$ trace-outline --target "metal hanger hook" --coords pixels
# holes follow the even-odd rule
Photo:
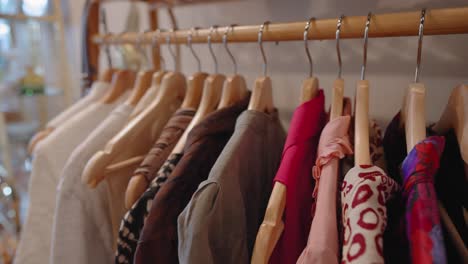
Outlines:
[[[308,45],[308,34],[311,24],[314,19],[315,18],[310,18],[306,24],[303,35],[304,45],[305,45],[305,49],[309,64],[309,76],[312,77],[313,73],[313,64],[312,57],[311,57]]]
[[[207,40],[208,40],[208,44],[209,50],[213,60],[214,64],[214,73],[217,74],[218,72],[218,64],[217,59],[212,48],[212,45],[211,40],[213,31],[214,31],[219,27],[216,25],[214,25],[210,27],[210,29],[209,34]]]
[[[361,70],[361,80],[365,80],[365,75],[367,60],[367,55],[368,37],[368,33],[370,25],[372,14],[373,13],[369,12],[367,18],[364,34],[364,43],[363,58],[363,62]]]
[[[197,66],[198,72],[201,72],[201,62],[199,58],[195,52],[192,46],[192,32],[195,31],[196,31],[200,28],[198,27],[195,27],[191,28],[189,33],[187,37],[187,45],[189,48],[193,56],[197,62]]]
[[[234,26],[238,26],[235,24],[231,24],[230,26],[226,27],[226,29],[223,35],[223,37],[222,39],[225,49],[232,61],[234,69],[234,74],[237,74],[237,64],[233,55],[229,49],[228,46],[227,36],[230,30],[231,30],[232,33],[234,29]]]
[[[161,32],[162,32],[161,29],[157,29],[153,35],[151,39],[151,43],[152,47],[157,47],[159,51],[160,49],[160,44],[158,38]],[[160,62],[161,66],[161,70],[165,71],[166,69],[166,64],[164,59],[160,51],[159,53]]]
[[[342,21],[344,17],[344,15],[341,15],[338,20],[337,24],[336,35],[336,48],[338,63],[338,78],[341,79],[342,71],[342,62],[340,48],[339,42],[340,40],[340,35],[342,23]]]
[[[421,11],[421,15],[419,27],[419,31],[418,36],[419,36],[418,43],[417,63],[415,74],[414,82],[418,84],[419,78],[421,67],[421,61],[422,45],[424,30],[424,24],[425,20],[426,8],[423,8]]]
[[[270,24],[270,21],[265,21],[260,27],[258,34],[258,42],[263,60],[263,75],[266,76],[267,74],[267,61],[264,50],[263,45],[263,32],[265,27],[269,24]]]
[[[168,45],[168,49],[173,59],[174,63],[174,69],[176,69],[177,61],[176,56],[174,52],[171,47],[171,39],[169,34],[166,38],[166,44]],[[174,32],[174,29],[171,29],[170,32]]]

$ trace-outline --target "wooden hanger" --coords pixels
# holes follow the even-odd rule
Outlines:
[[[355,166],[364,165],[373,165],[370,157],[369,142],[369,81],[365,79],[365,74],[367,59],[368,29],[369,30],[372,13],[369,12],[367,18],[364,34],[364,57],[361,73],[361,80],[357,81],[355,97],[355,137],[354,141],[355,155]]]
[[[372,163],[370,156],[369,143],[369,82],[366,80],[359,80],[357,83],[355,99],[355,137],[354,141],[355,159],[355,166],[364,165],[371,165]]]
[[[221,109],[230,106],[243,99],[247,95],[248,91],[245,80],[241,75],[236,74],[227,78],[224,87],[219,105],[218,104],[218,109]]]
[[[132,88],[132,93],[128,99],[127,99],[126,103],[133,106],[136,106],[140,100],[144,95],[146,92],[150,87],[152,83],[152,79],[153,75],[155,72],[155,70],[150,70],[146,71],[139,71],[136,78],[133,89]]]
[[[181,109],[197,109],[200,103],[204,87],[204,83],[209,74],[201,72],[201,63],[199,58],[192,47],[192,29],[187,38],[187,44],[197,62],[198,67],[198,71],[188,79],[188,87],[183,103],[182,101]],[[138,174],[131,177],[126,190],[125,199],[125,205],[127,209],[130,209],[132,205],[136,202],[146,189],[148,185],[147,179],[141,174]],[[141,163],[144,159],[144,155],[132,158],[120,163],[114,164],[108,167],[109,171],[111,171],[137,163]]]
[[[203,72],[198,72],[194,74],[188,79],[188,87],[186,95],[182,104],[181,108],[186,109],[198,109],[198,108],[200,104],[204,88],[204,85],[206,80],[208,76],[208,74]]]
[[[144,96],[140,99],[138,103],[135,107],[133,111],[130,116],[130,120],[137,116],[149,105],[157,98],[162,80],[166,72],[161,70],[156,72],[155,72],[152,77],[151,86],[146,92]]]
[[[225,76],[220,74],[214,74],[209,76],[206,80],[205,85],[201,99],[198,109],[189,125],[186,129],[174,148],[172,153],[182,153],[189,133],[191,129],[201,122],[207,115],[216,110],[221,98],[222,89],[224,84]]]
[[[189,133],[192,129],[194,127],[202,121],[207,115],[216,110],[221,98],[225,76],[218,73],[218,66],[216,57],[212,49],[211,42],[211,38],[212,32],[216,29],[216,25],[210,28],[210,32],[208,36],[208,47],[211,55],[214,62],[215,74],[210,75],[206,80],[200,104],[196,113],[192,120],[177,143],[172,152],[172,154],[178,153],[182,153]]]
[[[410,84],[406,93],[401,113],[402,113],[402,120],[405,130],[405,135],[408,154],[412,150],[415,145],[426,138],[426,129],[425,106],[425,86],[419,82],[419,78],[422,47],[423,29],[425,18],[425,9],[422,9],[419,27],[419,35],[417,59],[417,64],[415,74],[414,83]]]
[[[304,37],[305,51],[308,59],[309,65],[309,75],[310,77],[303,81],[302,86],[301,98],[301,102],[303,103],[312,99],[317,95],[319,88],[319,80],[315,77],[313,75],[313,63],[308,46],[308,34],[310,27],[311,23],[313,19],[309,19],[309,20],[306,25],[304,31]]]
[[[182,101],[185,93],[186,83],[184,75],[177,72],[171,72],[164,76],[158,96],[154,102],[149,106],[139,115],[130,121],[128,125],[108,142],[104,149],[96,153],[88,162],[82,174],[82,181],[92,188],[96,187],[108,174],[106,167],[116,161],[117,157],[125,150],[129,151],[129,146],[131,146],[131,152],[135,155],[141,155],[147,152],[150,146],[139,144],[131,141],[137,136],[150,129],[155,120],[162,111],[172,111],[169,106],[178,101]]]
[[[100,74],[99,81],[106,82],[110,83],[112,81],[112,77],[115,72],[117,72],[117,70],[113,68],[109,68],[105,70],[104,71],[101,75]]]
[[[305,102],[314,98],[317,94],[319,90],[319,83],[317,78],[313,77],[312,77],[303,81],[302,85],[301,102]]]
[[[227,35],[230,29],[234,30],[233,29],[234,25],[229,25],[224,33],[223,38],[223,42],[225,49],[232,61],[234,69],[234,75],[227,78],[226,81],[218,108],[221,109],[229,106],[241,100],[245,97],[248,92],[245,80],[243,76],[237,74],[237,64],[234,57],[228,47],[227,42]]]
[[[449,98],[449,100],[443,113],[439,120],[432,128],[435,132],[441,135],[447,133],[451,129],[453,129],[457,139],[462,157],[465,163],[468,164],[468,95],[468,85],[458,85],[452,92]]]
[[[113,76],[111,85],[110,90],[101,100],[102,103],[106,104],[110,104],[112,103],[120,97],[124,92],[132,87],[135,80],[135,74],[133,71],[129,70],[118,70]]]
[[[415,145],[426,138],[426,134],[425,103],[425,86],[421,83],[413,83],[410,84],[404,99],[404,105],[402,111],[402,120],[404,124],[407,149],[408,154],[412,150]]]
[[[343,111],[344,91],[344,80],[340,78],[339,78],[334,81],[333,85],[332,94],[332,98],[330,114],[330,120],[334,120],[336,118],[340,116],[342,116]]]
[[[274,110],[273,96],[271,80],[270,78],[266,76],[267,68],[267,62],[263,47],[262,37],[265,26],[269,24],[269,21],[263,23],[260,29],[258,36],[258,40],[263,61],[263,72],[264,76],[256,79],[252,92],[248,107],[249,110],[251,110],[269,113],[273,112]]]
[[[344,81],[341,77],[342,69],[342,64],[340,48],[339,44],[342,21],[345,15],[341,15],[338,20],[337,24],[336,37],[336,47],[338,62],[338,78],[333,82],[332,97],[330,115],[330,120],[333,120],[343,114],[344,89]]]
[[[272,253],[284,229],[283,216],[285,210],[287,189],[285,185],[279,182],[275,182],[266,210],[264,218],[256,238],[251,263],[256,264],[267,264]],[[303,82],[301,91],[300,102],[303,103],[312,99],[318,94],[318,78],[310,77]],[[271,93],[271,80],[266,76],[270,93],[267,105],[258,107],[259,103],[253,104],[249,109],[260,111],[265,111],[265,109],[274,109]],[[312,76],[312,60],[307,45],[308,33],[304,33],[304,38],[307,56],[309,60],[310,70],[309,76]],[[310,25],[310,19],[305,28],[305,32],[308,32]],[[266,61],[264,66],[266,69]],[[254,94],[252,94],[253,99]]]
[[[186,94],[181,106],[182,109],[197,109],[200,103],[201,98],[203,93],[204,83],[208,75],[207,73],[197,72],[188,79],[188,86]],[[132,205],[136,202],[147,188],[148,184],[147,180],[142,174],[138,174],[133,176],[130,180],[126,190],[125,199],[125,204],[127,209],[130,209]],[[128,166],[140,163],[144,160],[145,155],[143,155],[115,164],[108,167],[109,172],[115,171]]]
[[[248,107],[249,110],[254,110],[256,111],[270,113],[274,111],[271,79],[268,77],[260,77],[255,81]]]

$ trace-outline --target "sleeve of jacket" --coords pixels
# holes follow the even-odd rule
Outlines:
[[[219,190],[218,185],[214,182],[203,182],[195,193],[187,206],[179,216],[178,219],[178,234],[179,246],[178,250],[179,260],[180,263],[201,263],[206,264],[215,263],[210,241],[210,228],[213,225],[207,220],[215,218],[211,216],[217,212],[215,211],[217,197]]]

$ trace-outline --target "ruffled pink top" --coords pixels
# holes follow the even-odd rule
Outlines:
[[[298,259],[297,263],[339,263],[338,235],[336,210],[337,200],[339,159],[341,159],[346,155],[353,153],[348,134],[350,122],[350,116],[343,116],[330,121],[325,127],[321,134],[318,149],[318,156],[312,171],[315,179],[316,183],[313,195],[317,200],[315,214],[309,234],[307,245]]]

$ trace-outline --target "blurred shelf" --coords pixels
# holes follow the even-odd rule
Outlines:
[[[54,16],[47,15],[43,16],[30,16],[22,14],[10,14],[0,13],[0,19],[13,20],[18,20],[22,21],[29,20],[34,20],[48,22],[52,22],[56,21],[56,17]]]
[[[150,4],[160,5],[177,6],[188,5],[206,3],[216,3],[227,2],[240,1],[238,0],[94,0],[94,2],[106,3],[115,2],[142,2]]]
[[[24,94],[20,94],[20,97],[29,97],[46,96],[54,96],[63,95],[63,91],[64,90],[53,87],[46,87],[44,91],[44,93],[38,93]]]

